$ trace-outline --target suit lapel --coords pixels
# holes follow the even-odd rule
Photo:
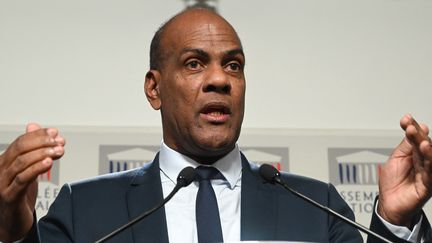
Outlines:
[[[157,155],[153,162],[143,168],[131,181],[131,189],[126,194],[126,199],[128,208],[129,218],[131,220],[144,212],[149,210],[162,202],[163,198],[162,186],[161,184],[158,155]],[[161,208],[148,217],[141,220],[132,227],[133,236],[135,242],[168,242],[168,237],[166,220],[164,208]]]
[[[270,240],[275,239],[277,227],[276,228],[277,216],[277,195],[271,187],[274,186],[265,183],[260,177],[258,171],[258,167],[250,164],[242,153],[242,164],[241,209],[241,240]]]

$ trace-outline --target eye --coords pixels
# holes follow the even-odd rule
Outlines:
[[[241,63],[240,65],[238,62],[231,62],[229,63],[228,63],[227,67],[230,71],[237,72],[241,71],[242,69]]]
[[[199,70],[202,66],[202,64],[197,60],[193,60],[186,62],[186,65],[185,65],[187,69],[192,70]]]

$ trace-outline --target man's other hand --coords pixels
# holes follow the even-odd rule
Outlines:
[[[411,115],[406,115],[401,119],[400,124],[405,133],[405,137],[393,152],[386,164],[382,167],[379,182],[379,195],[378,214],[387,221],[393,224],[410,228],[417,222],[422,208],[432,195],[432,146],[431,139],[428,137],[429,129],[426,125],[419,125]]]

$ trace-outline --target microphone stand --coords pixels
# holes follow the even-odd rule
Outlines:
[[[316,207],[337,218],[341,220],[359,230],[380,240],[387,243],[392,243],[392,242],[380,235],[372,231],[366,227],[352,220],[321,204],[304,195],[289,187],[283,180],[280,175],[279,171],[272,166],[267,164],[263,164],[260,168],[260,173],[263,178],[267,181],[271,183],[275,182],[283,187],[292,193],[296,196],[302,199]]]
[[[308,202],[332,215],[348,224],[369,235],[371,235],[376,238],[388,243],[393,243],[393,242],[372,231],[366,227],[338,213],[330,208],[327,207],[322,205],[298,192],[291,188],[285,183],[283,182],[281,178],[275,178],[275,181],[289,191],[298,197]]]

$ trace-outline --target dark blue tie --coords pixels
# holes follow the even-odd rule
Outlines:
[[[196,168],[197,175],[197,179],[199,182],[199,188],[196,200],[196,218],[198,238],[198,243],[208,243],[223,242],[223,238],[220,219],[219,213],[218,206],[215,194],[211,184],[211,179],[224,179],[223,175],[214,167],[208,167],[200,166]]]

